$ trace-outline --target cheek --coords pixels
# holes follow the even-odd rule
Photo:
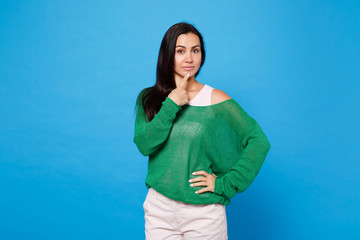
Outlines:
[[[200,66],[201,62],[201,55],[197,57],[197,65]]]
[[[181,64],[181,58],[179,56],[175,56],[174,60],[174,64],[177,65]]]
[[[202,55],[200,54],[199,53],[196,57],[197,61],[200,62],[201,62],[201,59]]]

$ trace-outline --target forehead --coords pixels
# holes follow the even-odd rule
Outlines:
[[[176,44],[177,45],[189,46],[200,45],[200,41],[198,36],[196,34],[192,33],[186,33],[188,34],[183,34],[179,35],[177,39]]]

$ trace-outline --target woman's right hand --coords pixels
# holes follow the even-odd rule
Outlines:
[[[189,97],[187,93],[186,89],[190,75],[191,74],[187,74],[182,80],[180,84],[181,85],[174,89],[173,89],[168,96],[171,99],[178,105],[181,106],[187,104],[189,101]]]

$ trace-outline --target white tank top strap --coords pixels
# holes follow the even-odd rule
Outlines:
[[[204,106],[211,105],[211,100],[212,92],[214,88],[206,84],[203,87],[194,98],[191,99],[188,104],[190,105],[197,106]]]

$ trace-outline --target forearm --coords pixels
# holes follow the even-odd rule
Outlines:
[[[246,146],[240,157],[235,165],[224,175],[215,179],[215,187],[214,192],[220,195],[224,195],[230,199],[237,193],[243,192],[244,190],[248,188],[255,178],[259,171],[270,149],[270,144],[268,140],[258,124],[256,124],[254,128],[246,139]]]
[[[135,122],[134,137],[133,141],[137,146],[140,152],[145,156],[147,156],[156,151],[164,143],[168,136],[170,132],[172,125],[177,113],[181,108],[180,106],[176,104],[173,100],[167,97],[163,102],[160,110],[150,122],[146,122],[145,115],[142,109],[139,109]]]

